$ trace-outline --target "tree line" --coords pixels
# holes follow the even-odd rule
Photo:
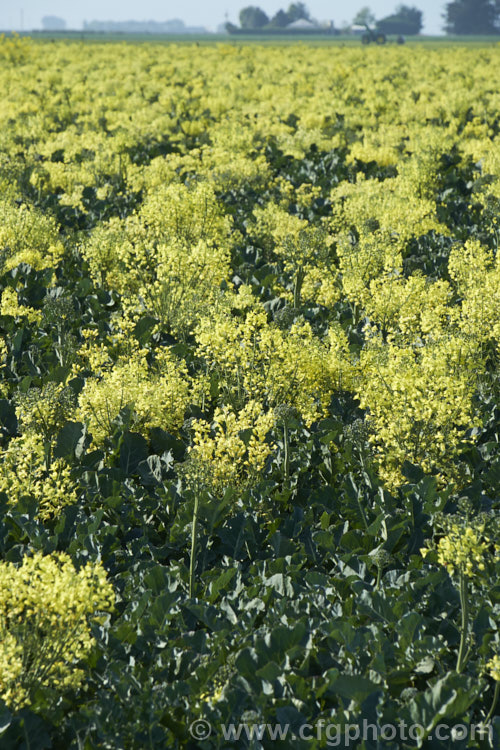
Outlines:
[[[309,10],[303,2],[289,4],[288,10],[279,9],[274,16],[270,17],[258,6],[248,6],[242,9],[239,15],[240,29],[249,31],[283,29],[298,20],[312,21]],[[418,34],[422,27],[422,12],[416,8],[400,5],[393,14],[383,19],[377,23],[377,27],[386,33],[407,34]],[[375,20],[368,8],[363,8],[352,23],[364,23],[364,17]],[[228,31],[237,29],[232,24],[228,24]]]
[[[301,19],[310,20],[310,14],[305,4],[301,2],[290,4],[287,11],[280,9],[274,16],[270,17],[260,7],[254,6],[249,6],[245,7],[240,11],[239,16],[240,25],[241,29],[250,31],[285,28],[291,23]],[[236,28],[231,24],[227,24],[228,27]]]
[[[500,0],[454,0],[456,1],[447,3],[444,15],[445,24],[444,28],[448,34],[492,34],[500,34]]]
[[[500,34],[500,0],[454,0],[445,4],[443,13],[444,29],[448,34]],[[394,13],[377,21],[374,15],[368,7],[362,8],[353,19],[353,24],[373,26],[385,34],[393,34],[414,35],[420,33],[423,26],[423,12],[417,8],[401,4],[397,6]],[[248,6],[242,9],[239,14],[240,30],[252,31],[284,29],[292,23],[301,19],[312,21],[310,14],[304,2],[290,3],[287,10],[280,9],[274,16],[270,17],[258,6]],[[227,24],[228,31],[235,31],[239,28],[231,24]]]

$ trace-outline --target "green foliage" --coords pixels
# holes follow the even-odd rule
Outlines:
[[[352,23],[356,25],[361,25],[372,26],[375,22],[375,17],[371,9],[367,6],[363,6],[356,14],[353,19]]]
[[[420,33],[423,25],[422,17],[423,13],[417,8],[404,5],[397,6],[395,13],[383,18],[377,22],[377,27],[382,33],[389,34],[414,35]]]
[[[286,13],[290,23],[302,19],[309,20],[310,16],[309,12],[304,2],[298,2],[296,3],[292,3],[290,4]]]
[[[446,32],[452,34],[494,34],[500,32],[499,22],[500,18],[500,8],[497,0],[455,0],[446,5],[444,18]]]
[[[279,9],[276,13],[271,19],[269,23],[269,28],[273,29],[278,28],[285,28],[290,22],[287,14],[283,9]]]
[[[242,29],[246,29],[255,30],[264,27],[269,22],[268,15],[258,7],[254,6],[249,6],[242,9],[239,14],[240,25]]]
[[[270,29],[279,28],[284,28],[291,23],[300,19],[304,19],[308,20],[310,16],[305,4],[301,2],[296,3],[291,3],[287,11],[281,9],[270,19],[259,7],[253,6],[246,7],[241,10],[239,16],[241,29],[253,31],[266,28]],[[229,32],[233,31],[235,27],[230,27]]]

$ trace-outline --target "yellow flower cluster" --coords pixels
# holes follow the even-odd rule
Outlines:
[[[384,272],[370,282],[363,295],[364,308],[372,324],[376,324],[387,333],[409,342],[413,342],[429,335],[435,337],[445,332],[451,312],[449,305],[451,294],[449,284],[445,281],[432,282],[422,274],[414,274],[405,279],[397,273],[389,274]]]
[[[384,343],[376,336],[362,352],[359,365],[361,378],[357,394],[362,407],[368,409],[368,419],[373,431],[372,439],[381,475],[392,488],[401,483],[400,468],[405,460],[421,466],[424,470],[436,473],[447,472],[446,479],[452,478],[452,459],[466,444],[465,434],[471,423],[473,415],[474,371],[467,345],[461,338],[449,338],[424,346],[400,346],[393,342]]]
[[[486,663],[486,667],[490,675],[495,682],[500,682],[500,655],[496,655]]]
[[[151,427],[158,426],[170,432],[176,432],[183,423],[185,410],[191,398],[190,382],[185,364],[177,360],[167,349],[158,353],[154,368],[149,367],[144,353],[138,351],[128,360],[121,357],[114,366],[109,365],[102,375],[88,378],[80,394],[77,416],[86,423],[96,445],[102,444],[106,438],[113,433],[113,422],[124,407],[130,407],[132,411],[131,429],[146,434]]]
[[[333,305],[340,297],[341,291],[337,266],[333,261],[331,250],[333,239],[326,231],[310,226],[308,222],[289,213],[286,208],[270,203],[264,208],[254,210],[256,222],[252,231],[257,240],[267,248],[272,259],[272,253],[279,258],[285,272],[291,275],[293,287],[291,291],[276,284],[276,291],[296,307],[300,304],[301,296],[306,300],[313,300],[317,303],[327,306]]]
[[[484,524],[479,523],[471,524],[462,524],[452,523],[447,530],[446,534],[439,540],[437,547],[437,561],[446,568],[450,574],[460,573],[470,578],[485,569],[485,561],[489,553],[490,540],[484,533],[485,529]],[[431,548],[423,548],[420,552],[424,558]]]
[[[57,459],[51,463],[49,468],[46,467],[46,458],[42,436],[29,433],[17,438],[13,438],[0,456],[0,491],[6,493],[11,504],[15,504],[22,496],[28,496],[35,499],[39,507],[38,515],[43,521],[58,515],[62,508],[77,501],[76,485],[71,476],[71,470],[68,464],[62,459]]]
[[[209,316],[202,318],[196,330],[197,352],[203,359],[209,371],[217,374],[220,389],[231,404],[240,405],[250,399],[257,399],[271,408],[281,403],[287,403],[299,410],[306,424],[310,424],[323,413],[334,390],[350,383],[352,368],[349,361],[347,338],[341,329],[333,326],[326,341],[314,336],[309,323],[301,319],[295,320],[287,330],[268,323],[266,312],[252,301],[249,307],[236,316],[232,313],[241,303],[239,298],[248,299],[244,290]]]
[[[448,534],[438,542],[438,562],[446,567],[451,576],[457,571],[462,572],[468,577],[472,577],[477,570],[484,570],[484,560],[490,540],[483,536],[484,527],[474,528],[470,526],[460,527],[454,524]]]
[[[215,490],[230,486],[241,486],[256,477],[264,466],[266,460],[273,450],[272,444],[266,441],[266,436],[274,425],[274,416],[272,411],[265,412],[259,402],[251,399],[237,414],[227,406],[216,409],[212,424],[204,420],[195,420],[192,426],[194,437],[190,455],[194,470],[208,478],[208,484]]]
[[[27,305],[23,305],[19,304],[18,295],[15,289],[11,287],[6,287],[3,291],[0,300],[0,315],[10,316],[16,319],[23,318],[32,323],[40,323],[42,314],[41,312]]]
[[[13,32],[8,36],[1,34],[0,37],[0,58],[9,63],[18,64],[25,61],[32,48],[32,41],[27,37],[22,37],[17,32]]]
[[[476,240],[468,240],[464,246],[455,248],[450,255],[449,262],[449,273],[455,283],[457,291],[462,297],[459,324],[460,328],[479,345],[488,340],[500,341],[500,258],[490,250],[484,247]]]
[[[50,267],[56,267],[64,254],[64,247],[59,237],[59,233],[56,221],[52,217],[45,215],[40,211],[25,204],[18,206],[5,199],[0,201],[0,248],[2,248],[1,265],[2,272],[7,271],[22,263],[26,263],[38,270]]]
[[[138,301],[143,310],[156,315],[163,325],[169,325],[175,332],[186,333],[192,326],[198,312],[209,309],[222,282],[230,278],[230,249],[237,237],[234,233],[230,241],[231,221],[222,212],[216,200],[213,188],[207,183],[198,183],[189,188],[178,182],[168,185],[152,185],[139,212],[125,220],[113,219],[95,229],[81,249],[89,265],[93,278],[100,284],[109,285],[123,295],[123,309],[137,312]]]
[[[50,441],[67,420],[71,419],[74,411],[73,394],[71,390],[63,385],[48,381],[42,388],[31,388],[25,393],[16,393],[16,413],[21,432],[43,437],[45,441]]]
[[[95,643],[88,624],[113,609],[115,598],[112,587],[101,564],[88,563],[77,571],[66,553],[47,555],[37,552],[31,557],[24,557],[21,566],[7,561],[0,563],[0,696],[14,710],[29,704],[38,690],[45,690],[47,695],[53,694],[56,699],[66,690],[79,687],[84,678],[83,664]]]

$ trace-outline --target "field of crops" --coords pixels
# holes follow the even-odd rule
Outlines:
[[[494,748],[499,746],[500,638],[500,374],[500,48],[341,47],[42,43],[14,38],[0,40],[0,742],[1,750],[140,750],[242,748]]]

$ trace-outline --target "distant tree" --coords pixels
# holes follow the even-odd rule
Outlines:
[[[500,2],[497,0],[456,0],[447,4],[444,15],[446,32],[450,34],[491,34],[500,33],[499,23],[500,19]]]
[[[271,20],[269,24],[269,28],[284,28],[290,23],[288,15],[286,12],[280,9]]]
[[[42,19],[42,26],[44,30],[53,31],[63,31],[66,27],[66,21],[59,17],[50,15],[52,16],[44,16]]]
[[[373,13],[368,6],[364,6],[364,7],[360,9],[352,21],[353,25],[362,25],[373,26],[375,22],[375,17]]]
[[[288,18],[290,23],[301,19],[310,20],[310,14],[305,4],[301,2],[290,4],[286,14]]]
[[[420,33],[423,25],[422,12],[416,8],[404,5],[399,5],[395,13],[380,20],[377,24],[377,28],[382,32],[386,34],[413,35]]]
[[[254,6],[249,6],[241,9],[239,16],[240,24],[242,29],[246,29],[253,30],[262,28],[269,23],[269,19],[266,13],[258,7]]]
[[[269,24],[269,28],[284,28],[295,21],[302,19],[310,20],[310,14],[305,4],[301,2],[290,4],[287,11],[279,10],[271,20]]]

